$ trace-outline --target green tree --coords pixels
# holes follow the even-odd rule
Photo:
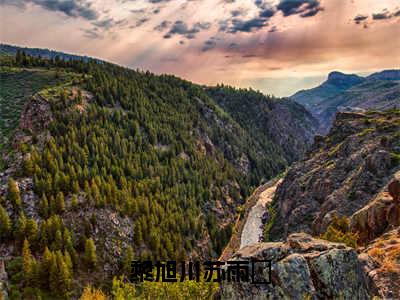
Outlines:
[[[86,240],[85,245],[84,260],[86,264],[89,268],[93,268],[96,266],[97,262],[96,247],[94,242],[92,238],[90,238]]]
[[[73,210],[77,210],[79,204],[78,203],[78,197],[75,195],[73,195],[71,199],[71,209]]]
[[[53,256],[52,252],[50,252],[50,251],[46,245],[44,252],[43,251],[43,256],[41,261],[40,270],[40,278],[42,285],[45,289],[49,288],[49,276],[51,268]]]
[[[37,242],[38,238],[38,226],[36,222],[33,218],[29,218],[26,223],[25,234],[26,237],[31,244],[33,244]]]
[[[56,197],[56,211],[61,214],[62,213],[65,211],[65,203],[64,194],[61,192],[59,192]]]
[[[125,275],[129,276],[129,275],[131,271],[131,264],[134,257],[133,248],[129,245],[126,249],[122,261],[122,270]]]
[[[8,198],[14,206],[16,208],[22,207],[21,206],[21,202],[20,191],[17,183],[14,179],[10,177],[8,183]]]
[[[42,198],[39,204],[39,211],[40,215],[44,218],[47,218],[49,215],[49,205],[48,200],[45,194],[43,194]]]
[[[34,280],[34,263],[35,263],[30,250],[30,245],[27,239],[25,239],[23,243],[22,253],[23,263],[23,271],[25,282],[29,284]]]
[[[10,236],[11,230],[11,221],[9,216],[7,212],[0,203],[0,240],[3,240]]]
[[[26,228],[27,224],[27,220],[24,214],[22,213],[21,213],[17,220],[14,232],[14,235],[17,240],[22,241],[25,237]]]

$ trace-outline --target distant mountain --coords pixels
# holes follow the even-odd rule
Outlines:
[[[365,79],[359,76],[353,74],[349,75],[339,72],[333,72],[328,75],[328,79],[319,86],[308,90],[302,90],[290,97],[297,102],[303,105],[308,109],[312,111],[313,106],[317,105],[324,101],[326,98],[334,96],[364,81]]]
[[[14,56],[18,50],[25,52],[25,53],[35,57],[40,57],[44,58],[53,59],[58,56],[61,59],[69,61],[70,60],[80,60],[87,61],[93,59],[97,61],[101,61],[87,56],[81,56],[77,55],[69,54],[62,52],[46,49],[21,47],[12,45],[4,44],[0,44],[0,55],[10,55]]]
[[[317,118],[320,123],[319,132],[323,134],[327,133],[332,123],[336,113],[339,111],[358,111],[368,109],[382,110],[392,108],[400,105],[400,70],[386,70],[381,72],[375,73],[367,77],[361,77],[357,75],[351,74],[350,75],[338,72],[334,72],[330,73],[327,80],[319,86],[308,90],[303,90],[298,92],[289,98],[303,105]]]
[[[381,72],[374,73],[367,77],[367,79],[378,80],[400,80],[400,70],[385,70]]]

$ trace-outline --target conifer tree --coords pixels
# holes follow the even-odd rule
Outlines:
[[[64,259],[64,257],[61,252],[59,250],[56,252],[57,268],[59,272],[57,277],[58,285],[58,289],[59,293],[57,293],[63,297],[67,298],[70,292],[72,280],[72,275]]]
[[[4,240],[5,239],[10,235],[11,231],[11,221],[9,216],[7,212],[0,203],[0,240]]]
[[[43,251],[43,256],[41,261],[40,272],[40,277],[42,285],[44,288],[48,288],[49,286],[49,276],[52,262],[53,256],[53,255],[50,251],[46,245],[44,252]]]
[[[97,263],[97,259],[96,250],[95,244],[92,238],[90,238],[86,240],[85,245],[84,260],[86,264],[89,268],[93,268],[95,267]]]
[[[20,191],[16,181],[12,178],[10,176],[8,183],[8,198],[14,206],[16,208],[22,207],[21,206],[21,202]]]
[[[38,226],[36,222],[33,218],[29,218],[26,223],[25,234],[26,237],[31,244],[33,244],[37,242],[38,238]]]
[[[21,213],[16,223],[15,229],[14,231],[14,235],[16,239],[22,241],[25,237],[25,233],[27,224],[27,220],[24,214],[22,213]]]
[[[78,207],[78,199],[76,195],[73,195],[71,199],[71,208],[72,210],[76,210]]]
[[[22,253],[23,263],[23,270],[24,278],[27,283],[31,283],[34,278],[34,268],[33,264],[34,264],[32,255],[30,249],[30,245],[27,239],[25,239],[23,243]]]
[[[43,194],[42,198],[39,205],[39,210],[40,214],[43,218],[47,218],[49,215],[49,204],[47,198],[45,194]]]
[[[25,159],[23,163],[23,167],[24,175],[29,176],[31,176],[33,174],[34,170],[34,165],[31,157],[29,157]]]
[[[56,197],[56,211],[60,214],[64,212],[65,210],[65,203],[64,194],[61,192],[59,192]]]
[[[124,273],[124,274],[129,276],[129,275],[131,271],[131,264],[134,257],[133,248],[129,245],[127,248],[123,257],[122,264],[122,270]]]

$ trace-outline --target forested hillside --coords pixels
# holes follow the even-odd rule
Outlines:
[[[278,99],[273,96],[267,96],[257,91],[244,89],[238,89],[227,86],[219,86],[207,89],[208,94],[244,128],[248,131],[251,136],[261,144],[265,151],[278,154],[283,157],[290,163],[297,160],[302,157],[312,143],[316,128],[318,127],[318,121],[312,117],[311,113],[307,112],[304,107],[289,99]]]
[[[46,73],[49,77],[42,89],[28,100],[21,101],[16,115],[24,104],[19,124],[2,154],[3,164],[0,178],[1,256],[5,258],[6,270],[10,275],[10,294],[17,298],[23,294],[65,297],[78,294],[87,283],[108,286],[113,276],[129,272],[129,261],[133,258],[149,258],[156,260],[217,257],[230,236],[233,222],[240,210],[240,206],[254,186],[284,170],[288,162],[300,156],[303,150],[292,149],[293,157],[283,150],[276,139],[262,136],[262,126],[255,135],[248,121],[239,120],[234,111],[222,109],[202,87],[172,76],[157,76],[148,72],[135,71],[110,64],[91,60],[63,60],[58,57],[50,60],[17,52],[16,57],[8,56],[3,59],[2,78],[16,78],[15,85],[9,79],[3,89],[9,94],[8,102],[14,102],[12,92],[20,82],[16,75],[30,73],[34,82]],[[286,111],[281,134],[292,135],[290,123],[313,122],[309,114],[295,108]],[[268,115],[276,119],[273,109]],[[269,100],[279,104],[279,98]],[[245,92],[243,98],[250,105]]]

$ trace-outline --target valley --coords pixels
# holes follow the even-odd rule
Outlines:
[[[245,221],[245,224],[241,233],[240,249],[246,246],[257,243],[261,241],[263,237],[263,217],[265,212],[268,208],[271,203],[278,185],[282,182],[281,180],[269,182],[261,187],[262,191],[259,195],[256,203],[251,209]]]
[[[400,188],[400,98],[399,71],[389,70],[363,77],[334,72],[329,75],[327,81],[315,89],[299,92],[289,98],[267,96],[258,91],[221,85],[210,87],[199,85],[171,75],[156,75],[146,71],[136,71],[106,62],[47,50],[22,48],[2,45],[0,53],[0,131],[0,295],[6,299],[78,299],[89,286],[114,299],[164,299],[209,298],[237,299],[270,296],[275,299],[399,299],[400,267]],[[131,286],[123,280],[131,273],[131,260],[218,260],[258,259],[273,260],[272,285],[250,288],[246,285],[230,285],[202,282],[197,285],[178,283],[171,288],[155,281]]]

